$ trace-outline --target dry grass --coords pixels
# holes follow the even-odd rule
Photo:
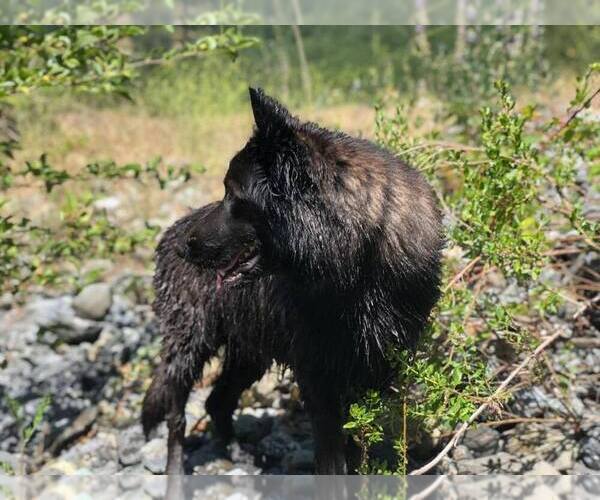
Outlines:
[[[206,167],[206,173],[197,177],[186,186],[160,191],[156,185],[145,185],[124,181],[105,183],[101,186],[108,196],[117,196],[121,204],[115,215],[120,221],[153,220],[163,225],[172,221],[191,207],[199,206],[222,196],[222,179],[230,159],[243,145],[251,132],[252,118],[249,107],[235,114],[172,117],[152,116],[141,107],[126,103],[108,108],[100,108],[71,102],[63,109],[53,110],[42,107],[39,116],[30,113],[22,127],[22,149],[17,156],[16,164],[35,159],[46,151],[53,166],[75,173],[89,162],[111,159],[120,164],[131,162],[143,163],[160,156],[167,164],[198,164]],[[370,138],[374,136],[374,110],[367,105],[348,104],[323,108],[293,109],[300,117],[329,127],[343,130],[353,135]],[[13,208],[35,218],[42,218],[46,224],[57,215],[49,209],[48,197],[38,189],[27,187],[11,192]],[[447,126],[440,122],[439,102],[429,96],[423,96],[411,111],[410,122],[419,123],[419,134]],[[549,103],[553,112],[559,115],[564,113],[572,96],[573,78],[564,77],[548,85],[543,100]],[[539,100],[541,95],[521,90],[521,103]],[[85,189],[85,186],[75,187],[71,184],[60,190],[49,200],[57,203],[66,190]],[[391,107],[399,96],[391,96],[386,100]]]
[[[164,226],[183,214],[190,208],[202,205],[222,196],[222,180],[230,158],[243,146],[251,132],[252,120],[250,109],[243,112],[216,117],[210,116],[171,118],[152,116],[128,104],[110,109],[87,107],[82,104],[32,120],[22,126],[22,148],[15,159],[17,165],[37,158],[46,151],[53,167],[73,173],[80,172],[85,165],[92,162],[111,159],[120,164],[132,162],[143,163],[160,156],[167,165],[198,164],[206,166],[206,173],[195,177],[190,183],[162,191],[154,184],[142,184],[122,180],[110,182],[94,181],[94,187],[119,200],[119,207],[112,213],[118,222],[127,224],[150,220]],[[11,208],[46,225],[59,224],[58,213],[55,208],[67,192],[76,193],[89,187],[70,183],[55,190],[49,197],[40,189],[33,186],[24,186],[11,190]],[[373,137],[374,111],[365,105],[345,105],[330,108],[298,110],[298,115],[331,128],[338,128],[359,136]]]
[[[150,116],[129,106],[118,109],[106,109],[84,108],[68,111],[52,117],[52,127],[41,129],[36,124],[24,130],[22,151],[17,160],[34,159],[44,152],[49,152],[50,160],[70,172],[75,172],[88,162],[104,159],[114,159],[117,163],[138,162],[160,156],[168,163],[200,163],[206,166],[209,172],[223,174],[229,159],[245,142],[251,131],[252,121],[250,110],[244,113],[214,117],[200,117],[175,119]],[[374,111],[365,105],[346,105],[331,108],[300,110],[298,114],[306,119],[318,122],[328,127],[342,129],[352,134],[369,137],[373,136]]]

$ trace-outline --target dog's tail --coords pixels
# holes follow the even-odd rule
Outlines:
[[[164,420],[169,408],[169,398],[167,393],[169,385],[166,379],[166,371],[162,362],[156,369],[154,373],[153,379],[145,395],[142,407],[142,425],[144,433],[147,439],[154,428]]]

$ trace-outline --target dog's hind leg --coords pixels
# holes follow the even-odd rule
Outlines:
[[[183,447],[185,436],[185,428],[186,424],[185,415],[185,407],[190,391],[191,387],[185,386],[173,386],[171,389],[171,398],[170,407],[166,417],[168,429],[168,443],[167,468],[166,472],[170,475],[179,475],[184,474],[183,457]]]
[[[207,349],[187,350],[183,352],[179,349],[175,352],[175,357],[169,360],[167,371],[168,375],[166,385],[168,393],[168,407],[166,415],[168,430],[168,441],[167,474],[184,474],[183,459],[183,447],[186,427],[185,408],[192,388],[197,379],[202,375],[203,366],[210,359],[211,351]]]
[[[155,371],[153,380],[146,394],[143,405],[142,420],[144,431],[147,437],[153,428],[165,418],[167,422],[168,435],[167,474],[183,474],[183,446],[185,435],[185,406],[194,383],[202,373],[202,369],[205,363],[210,357],[211,351],[203,346],[193,342],[193,337],[187,344],[181,341],[186,340],[185,336],[167,335],[163,344],[160,363]]]
[[[185,415],[185,407],[192,385],[184,384],[179,385],[176,383],[171,386],[169,408],[166,417],[168,429],[167,454],[167,467],[166,472],[168,476],[167,487],[165,498],[168,500],[176,500],[185,498],[183,452],[183,447],[185,436],[185,428],[186,424]]]
[[[229,444],[234,434],[232,420],[232,415],[238,404],[239,399],[243,391],[251,386],[253,382],[259,380],[269,366],[260,362],[240,361],[234,358],[225,359],[223,370],[206,402],[206,410],[210,416],[214,426],[215,437],[223,445]]]

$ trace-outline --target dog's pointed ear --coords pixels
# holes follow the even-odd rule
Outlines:
[[[257,128],[262,131],[268,131],[274,129],[286,128],[291,126],[293,119],[288,110],[280,103],[271,97],[266,95],[262,89],[249,87],[250,98],[255,122]]]

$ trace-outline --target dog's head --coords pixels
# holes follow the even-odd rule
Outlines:
[[[246,280],[274,270],[292,272],[311,281],[343,281],[344,275],[352,273],[356,262],[355,254],[361,245],[359,236],[361,212],[346,215],[343,201],[334,199],[336,195],[355,198],[363,196],[359,178],[337,186],[340,171],[348,168],[348,156],[353,154],[352,139],[342,134],[329,131],[311,123],[303,123],[278,102],[259,89],[250,88],[250,96],[255,124],[254,132],[244,148],[233,157],[224,181],[225,193],[224,199],[196,224],[191,224],[186,236],[185,257],[202,267],[216,270],[217,288],[224,284],[242,283]],[[354,192],[344,193],[349,186]]]
[[[409,199],[418,195],[419,183],[409,189],[399,182],[398,172],[392,156],[371,143],[300,121],[278,102],[259,90],[249,89],[255,124],[254,133],[245,146],[231,161],[225,179],[225,197],[200,224],[192,224],[187,236],[187,256],[191,260],[216,271],[218,284],[239,282],[275,270],[293,273],[301,282],[340,286],[350,285],[368,265],[373,253],[373,245],[386,239],[386,225],[398,223],[411,207]],[[413,230],[407,227],[416,243],[420,236],[418,227]],[[378,248],[378,257],[388,259],[385,248]],[[393,182],[395,197],[388,196],[389,187]],[[397,234],[401,228],[395,227],[390,230]]]

